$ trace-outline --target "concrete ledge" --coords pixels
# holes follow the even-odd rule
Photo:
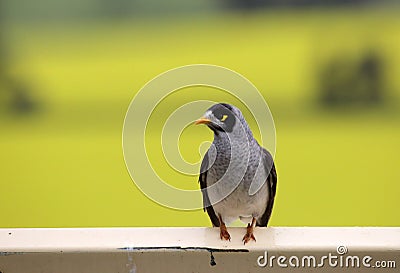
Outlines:
[[[350,227],[337,228],[295,227],[276,227],[271,228],[256,228],[255,235],[258,241],[243,245],[241,240],[245,232],[245,228],[228,228],[232,238],[230,242],[220,240],[218,228],[100,228],[22,229],[0,229],[0,273],[15,272],[144,272],[202,272],[228,270],[232,272],[260,272],[271,271],[284,272],[290,270],[309,272],[318,269],[322,272],[331,272],[345,269],[350,272],[372,272],[377,269],[375,261],[384,261],[385,269],[379,267],[379,272],[396,272],[400,266],[400,228]],[[364,256],[371,256],[370,266],[346,266],[346,257],[359,255],[361,261]],[[321,262],[321,257],[329,254],[338,256],[336,267]],[[315,255],[316,265],[302,266],[301,261],[306,256]],[[286,262],[278,264],[278,256],[286,257]],[[342,247],[343,253],[340,253],[338,247]],[[293,254],[292,263],[288,263]],[[339,264],[341,256],[343,265]],[[271,256],[276,257],[270,261]]]

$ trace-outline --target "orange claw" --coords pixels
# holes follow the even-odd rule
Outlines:
[[[253,235],[254,228],[256,221],[254,217],[253,216],[252,223],[247,225],[247,231],[242,240],[244,243],[245,244],[252,240],[256,241],[254,234]]]
[[[227,229],[225,225],[221,225],[220,228],[220,236],[221,240],[229,240],[229,242],[231,238],[229,233],[228,233]]]
[[[242,240],[244,243],[245,244],[249,242],[251,240],[257,241],[256,240],[256,239],[253,233],[252,232],[250,233],[246,233],[243,238]]]

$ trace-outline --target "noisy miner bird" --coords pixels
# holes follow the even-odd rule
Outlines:
[[[253,231],[255,226],[267,226],[273,207],[277,183],[277,176],[272,156],[269,152],[258,144],[240,110],[234,106],[224,103],[214,105],[207,110],[203,117],[197,120],[194,124],[206,124],[214,133],[214,141],[205,155],[201,165],[199,180],[203,197],[203,207],[207,212],[213,225],[220,228],[220,239],[230,240],[230,236],[225,225],[239,218],[243,222],[248,223],[246,233],[243,238],[244,245],[251,240],[256,241]]]

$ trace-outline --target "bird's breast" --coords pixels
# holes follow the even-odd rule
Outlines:
[[[207,189],[209,197],[215,211],[223,217],[227,223],[238,218],[256,217],[264,212],[266,207],[268,195],[268,188],[266,183],[261,183],[256,192],[251,194],[252,183],[257,183],[262,180],[265,180],[265,176],[262,172],[257,174],[258,164],[254,160],[246,163],[248,164],[239,164],[232,161],[229,171],[226,171],[228,166],[216,160],[212,168],[208,171],[207,182]]]

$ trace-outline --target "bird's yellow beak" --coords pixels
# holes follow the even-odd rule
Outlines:
[[[202,124],[207,124],[211,122],[211,120],[203,117],[199,119],[194,122],[195,125]]]

